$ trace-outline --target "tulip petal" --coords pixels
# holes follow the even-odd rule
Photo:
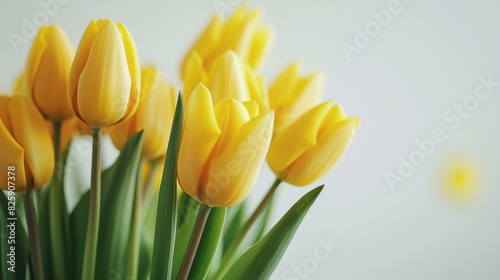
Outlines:
[[[247,57],[250,50],[251,43],[259,21],[261,17],[261,11],[257,9],[248,13],[246,6],[242,5],[235,11],[233,15],[226,24],[220,42],[220,51],[232,50],[242,57]]]
[[[164,81],[162,77],[158,75],[156,85],[151,90],[148,96],[141,101],[135,115],[136,121],[136,125],[138,130],[144,129],[142,153],[143,156],[149,159],[154,159],[159,157],[165,155],[169,139],[170,132],[174,114],[174,108],[172,108],[176,103],[174,89]]]
[[[272,135],[272,127],[274,114],[272,111],[251,120],[241,127],[237,133],[234,139],[221,154],[210,163],[208,180],[203,192],[204,196],[202,201],[210,206],[230,206],[241,202],[249,193],[254,185],[263,163],[268,150]]]
[[[294,90],[290,92],[292,96],[288,96],[289,100],[293,100],[295,102],[289,103],[288,110],[292,112],[298,112],[298,115],[308,110],[317,104],[319,101],[323,92],[324,86],[324,75],[322,71],[317,71],[309,76],[299,79]]]
[[[248,112],[251,119],[252,119],[258,116],[260,111],[259,106],[257,102],[253,100],[249,101],[247,101],[243,102],[243,104],[246,108]]]
[[[307,77],[302,78],[299,75],[300,64],[296,62],[288,67],[275,81],[271,86],[269,90],[269,95],[271,108],[275,109],[277,116],[275,126],[275,132],[284,129],[287,125],[295,120],[318,103],[324,88],[324,76],[322,72],[318,71]]]
[[[210,92],[203,84],[199,84],[193,91],[190,99],[187,104],[186,113],[180,147],[178,161],[178,176],[179,182],[184,191],[193,197],[201,201],[199,194],[200,181],[206,164],[213,149],[216,144],[221,132],[216,120],[212,103]]]
[[[10,96],[4,95],[0,95],[0,120],[2,120],[9,134],[13,135],[14,131],[12,124],[11,117],[9,113],[9,108]]]
[[[267,157],[269,165],[274,172],[281,178],[286,174],[282,174],[302,153],[317,145],[317,135],[325,118],[329,112],[332,106],[332,102],[325,102],[310,110],[294,122],[288,126],[282,131],[276,132]]]
[[[189,72],[187,65],[187,58],[193,50],[198,53],[203,60],[205,60],[209,57],[213,57],[214,60],[218,55],[218,53],[213,53],[217,46],[221,37],[224,25],[224,23],[222,19],[219,15],[215,15],[202,33],[197,40],[193,45],[191,49],[188,53],[181,66],[181,76],[184,81]]]
[[[110,21],[105,21],[96,36],[89,55],[87,63],[80,76],[77,99],[79,111],[83,120],[92,127],[106,127],[114,124],[121,120],[127,110],[131,93],[132,81],[127,63],[126,53],[122,38],[120,33],[116,26]]]
[[[194,88],[200,83],[206,84],[207,78],[207,74],[204,68],[203,62],[201,57],[196,51],[192,51],[188,56],[185,61],[186,61],[186,73],[183,77],[184,83],[184,87],[183,92],[186,102],[189,100],[189,97]]]
[[[47,47],[47,42],[45,38],[47,28],[46,25],[42,26],[34,39],[32,46],[29,53],[26,65],[25,75],[27,84],[31,85],[34,83],[35,77],[37,72],[42,58]]]
[[[80,75],[86,66],[90,51],[91,51],[92,45],[99,29],[96,21],[92,20],[83,34],[76,52],[74,60],[71,68],[70,73],[68,80],[68,99],[75,113],[80,119],[82,118],[80,113],[78,107],[77,91],[79,82]]]
[[[258,105],[262,112],[266,112],[269,110],[269,106],[266,88],[265,89],[264,83],[262,77],[256,78],[252,69],[250,65],[247,62],[245,65],[245,73],[248,91],[249,93],[249,99],[257,101]]]
[[[318,139],[318,144],[313,148],[301,155],[285,172],[288,175],[282,179],[289,183],[299,186],[307,185],[315,181],[321,177],[333,167],[345,152],[351,141],[358,124],[358,119],[354,118],[350,118],[337,124],[329,129],[322,137]]]
[[[207,86],[212,94],[214,105],[226,98],[232,98],[241,101],[245,101],[250,100],[250,98],[247,86],[244,67],[238,56],[232,51],[227,51],[217,58],[209,72]]]
[[[2,189],[7,190],[8,188],[8,167],[13,165],[16,169],[12,172],[15,174],[15,181],[11,182],[15,184],[16,191],[22,192],[26,191],[26,184],[27,186],[24,164],[24,150],[15,140],[10,133],[1,119],[0,120],[0,147],[2,147],[2,155],[0,158],[0,167],[5,171],[0,173],[0,180],[5,183],[1,184]]]
[[[44,34],[47,46],[39,62],[38,69],[34,78],[29,84],[31,88],[33,100],[45,118],[54,121],[61,121],[72,116],[73,112],[66,97],[68,78],[73,60],[74,54],[74,49],[69,39],[62,29],[55,24],[46,28]],[[28,62],[27,68],[35,68],[29,64],[35,62]]]
[[[214,106],[214,111],[217,121],[222,133],[221,134],[218,141],[211,154],[211,158],[217,157],[233,140],[239,129],[242,125],[246,123],[250,120],[250,116],[247,108],[240,102],[233,99],[225,99]],[[202,183],[203,181],[206,178],[202,178]]]
[[[247,57],[247,60],[251,66],[253,70],[258,70],[265,58],[271,46],[271,42],[273,38],[273,30],[269,27],[259,27],[254,33],[250,47],[250,50]]]
[[[14,84],[13,90],[13,94],[27,94],[26,89],[27,91],[26,84],[26,76],[25,72],[22,72],[17,78]]]
[[[269,87],[269,100],[271,108],[280,108],[284,106],[289,100],[290,96],[287,95],[287,93],[292,92],[296,86],[297,80],[299,76],[299,72],[301,67],[301,63],[297,61],[290,65],[283,71],[280,74]]]
[[[127,109],[124,115],[121,120],[123,120],[129,117],[134,113],[138,106],[140,100],[141,78],[141,73],[140,64],[136,48],[135,42],[132,36],[128,30],[124,25],[117,21],[116,26],[120,32],[122,38],[126,56],[128,68],[132,83],[131,87],[130,96],[128,103]]]
[[[339,105],[341,104],[337,104],[332,107],[327,115],[324,120],[319,131],[318,132],[317,138],[319,139],[320,138],[326,133],[335,125],[340,122],[345,120],[345,114],[343,108]]]
[[[34,104],[20,95],[16,95],[11,97],[9,105],[9,112],[11,116],[12,125],[15,137],[20,146],[24,148],[25,152],[25,163],[28,169],[24,172],[31,172],[34,179],[32,189],[36,189],[49,181],[52,175],[54,167],[54,152],[51,137],[42,115],[37,110]],[[31,192],[31,189],[26,190]]]

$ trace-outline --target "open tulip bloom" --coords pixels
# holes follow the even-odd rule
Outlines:
[[[290,64],[268,88],[257,71],[262,65],[272,37],[271,29],[261,23],[261,12],[241,5],[227,21],[216,15],[187,52],[180,69],[183,84],[177,96],[176,86],[163,78],[156,67],[146,66],[141,71],[134,38],[123,24],[106,19],[90,22],[75,50],[60,26],[42,26],[34,40],[23,71],[19,76],[11,95],[0,95],[0,187],[0,207],[1,235],[10,237],[0,239],[0,279],[157,279],[269,279],[304,217],[324,187],[311,189],[269,230],[269,224],[276,190],[283,182],[296,186],[308,186],[321,179],[339,160],[348,148],[358,126],[358,118],[346,116],[341,106],[330,101],[320,103],[325,77],[318,71],[306,76],[299,75],[299,63]],[[247,196],[251,193],[266,162],[277,177],[253,213],[245,213]],[[120,156],[106,169],[101,169],[101,156],[109,153],[101,147],[101,137],[110,137]],[[90,174],[80,172],[82,148],[90,150],[92,141]],[[90,177],[90,187],[82,194],[73,189],[82,175]],[[75,198],[70,208],[68,197]]]

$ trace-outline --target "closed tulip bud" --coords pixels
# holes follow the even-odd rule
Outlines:
[[[358,125],[358,119],[353,117],[346,118],[340,105],[333,105],[332,102],[325,102],[313,108],[287,127],[282,131],[276,134],[271,144],[267,158],[268,164],[275,173],[281,180],[297,186],[302,186],[307,185],[317,180],[333,167],[343,154],[349,145]]]
[[[176,98],[175,90],[172,85],[166,83],[165,81],[154,67],[149,66],[142,69],[142,77],[141,100],[135,114],[128,119],[110,128],[110,135],[114,144],[118,149],[122,149],[126,142],[137,132],[144,130],[142,152],[143,157],[151,160],[165,155],[169,139],[169,134],[175,110]]]
[[[233,50],[246,62],[250,65],[253,70],[258,70],[264,59],[270,47],[273,35],[272,28],[260,24],[261,14],[260,10],[256,10],[250,11],[245,5],[241,5],[234,13],[230,19],[224,21],[220,15],[215,15],[188,52],[181,66],[181,76],[185,82],[189,69],[189,57],[192,52],[196,52],[200,57],[204,69],[208,71],[217,58],[223,53],[229,50]]]
[[[42,26],[35,38],[27,60],[24,79],[26,90],[20,91],[30,95],[34,103],[45,118],[52,121],[62,121],[72,116],[73,112],[67,98],[67,81],[74,55],[74,49],[69,39],[61,28],[55,24],[50,26]]]
[[[125,120],[135,112],[139,103],[140,87],[140,69],[139,62],[134,41],[128,30],[120,23],[114,23],[110,20],[100,20],[91,22],[81,38],[70,73],[68,87],[68,97],[73,110],[79,118],[93,128],[101,128],[108,127]]]
[[[308,76],[300,76],[300,64],[296,62],[287,67],[275,80],[270,87],[268,95],[271,109],[275,110],[276,115],[274,129],[275,134],[285,129],[290,124],[304,113],[318,104],[321,98],[324,86],[324,78],[323,73],[318,71]]]
[[[0,96],[0,150],[2,155],[0,158],[0,167],[4,172],[0,172],[1,188],[5,190],[10,190],[9,187],[15,187],[15,192],[30,192],[40,187],[49,181],[52,175],[54,167],[54,153],[51,138],[43,117],[32,102],[22,95],[16,95],[12,96]]]
[[[199,83],[204,83],[211,93],[214,104],[215,104],[227,98],[232,98],[241,101],[245,101],[256,100],[262,112],[267,112],[269,107],[267,100],[267,94],[262,79],[256,77],[251,67],[245,62],[232,50],[227,50],[216,59],[209,72],[205,72],[202,66],[202,61],[198,53],[192,53],[188,59],[188,66],[189,71],[184,82],[184,93],[188,101],[189,95]]]
[[[210,91],[201,83],[194,90],[187,104],[186,114],[180,146],[178,161],[178,180],[184,191],[201,203],[214,207],[222,207],[229,206],[239,203],[247,196],[255,182],[268,150],[272,134],[272,126],[274,115],[272,111],[259,115],[258,105],[254,101],[242,102],[232,99],[225,99],[213,106]]]

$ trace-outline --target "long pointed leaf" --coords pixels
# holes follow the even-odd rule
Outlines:
[[[152,261],[151,279],[171,279],[176,229],[176,219],[177,179],[176,175],[177,171],[177,160],[183,121],[183,106],[181,93],[179,94],[175,113],[169,140],[165,162],[160,188],[157,212],[153,250]]]
[[[223,277],[223,280],[249,280],[268,279],[279,262],[301,222],[312,205],[322,190],[323,186],[314,189],[305,195],[296,203],[288,211],[277,224],[273,227],[269,233],[251,247],[236,260]]]

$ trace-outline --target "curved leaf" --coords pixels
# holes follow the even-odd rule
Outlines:
[[[279,262],[301,222],[312,205],[322,190],[323,186],[314,189],[302,197],[299,201],[295,203],[281,219],[271,230],[271,231],[239,257],[232,265],[222,278],[225,280],[245,280],[268,279]]]

